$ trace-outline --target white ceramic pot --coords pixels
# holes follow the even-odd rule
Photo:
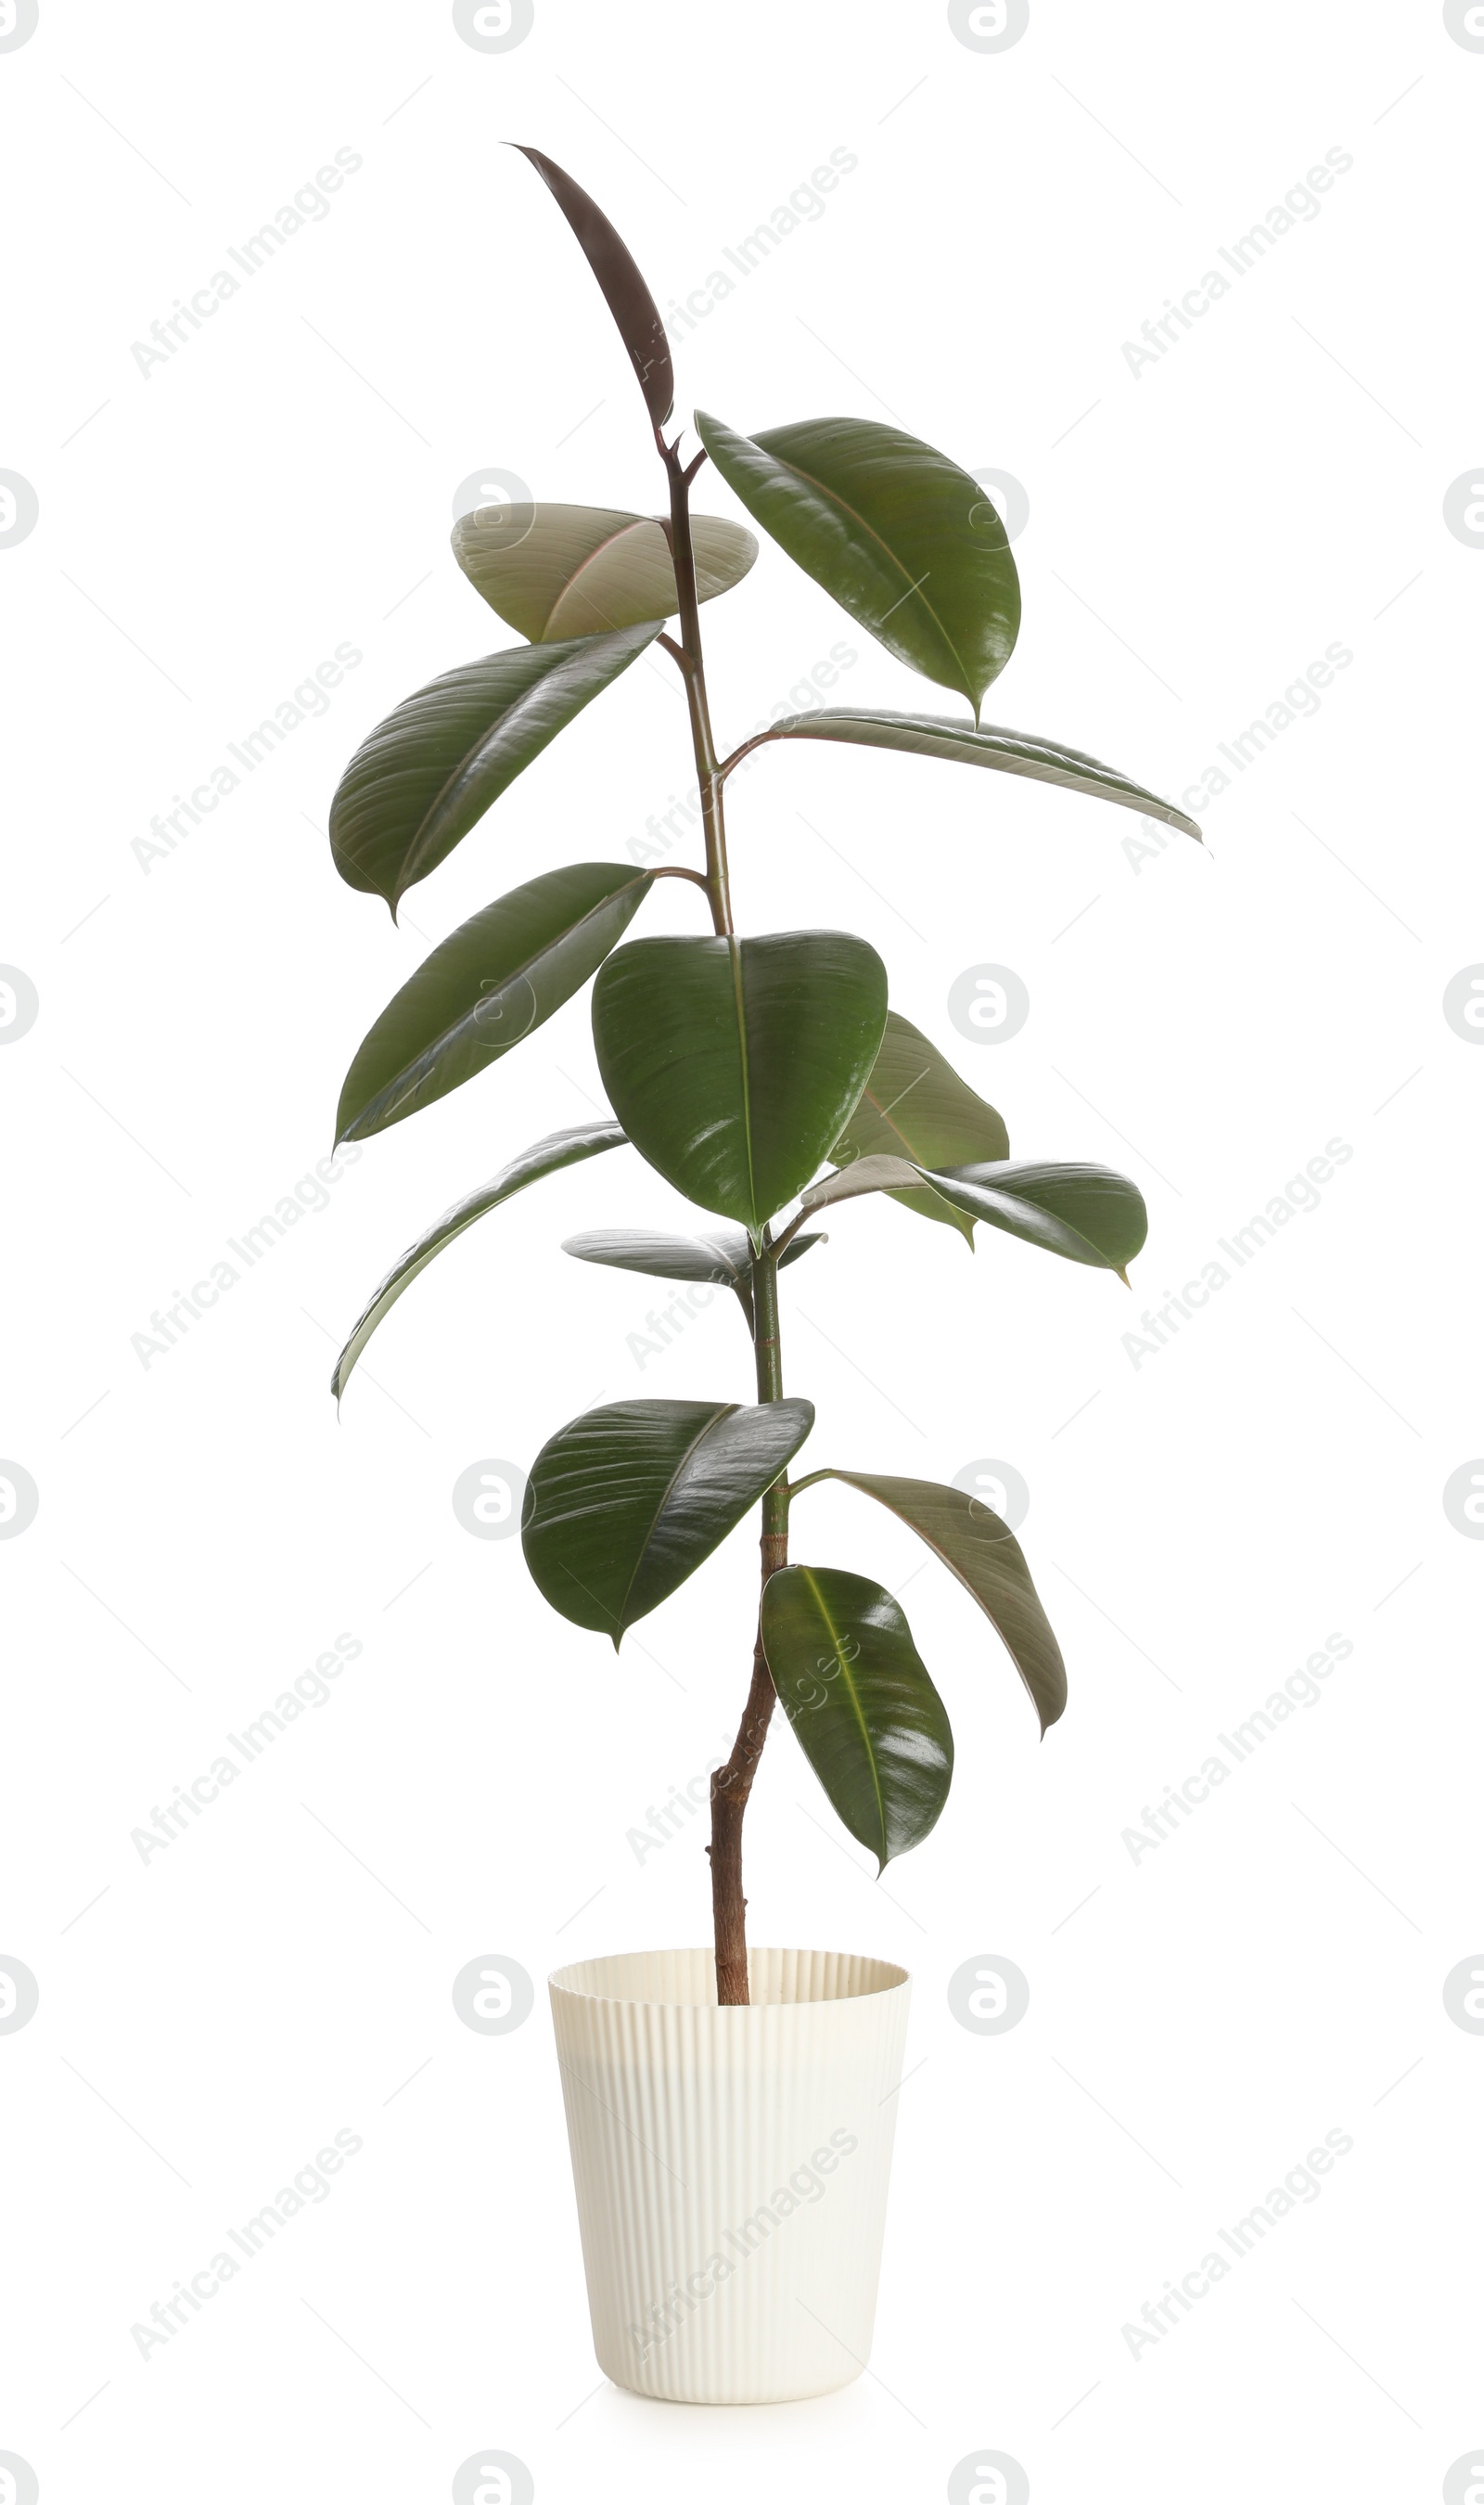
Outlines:
[[[750,2006],[718,2007],[711,1950],[696,1948],[609,1956],[568,1966],[549,1978],[596,2351],[601,2368],[618,2384],[648,2397],[697,2403],[762,2403],[819,2395],[854,2380],[869,2358],[911,1983],[902,1967],[868,1958],[824,1951],[755,1949],[749,1953]]]

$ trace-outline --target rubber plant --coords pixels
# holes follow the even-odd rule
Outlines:
[[[540,1593],[566,1619],[613,1641],[673,1592],[755,1505],[761,1510],[761,1596],[749,1688],[731,1756],[712,1777],[710,1864],[718,1999],[747,2001],[742,1822],[777,1699],[844,1826],[884,1864],[925,1838],[945,1806],[953,1763],[949,1718],[896,1600],[866,1576],[789,1559],[790,1511],[807,1488],[836,1478],[902,1520],[964,1586],[995,1629],[1047,1729],[1065,1707],[1064,1664],[1016,1537],[984,1502],[952,1487],[836,1466],[788,1475],[814,1421],[810,1400],[783,1393],[779,1272],[826,1240],[808,1220],[856,1194],[885,1192],[917,1221],[997,1229],[1079,1265],[1122,1276],[1146,1238],[1146,1208],[1133,1182],[1097,1165],[1011,1159],[1005,1123],[889,1000],[886,968],[866,940],[832,929],[739,935],[734,922],[725,824],[727,779],[751,751],[803,739],[888,750],[1051,784],[1142,812],[1199,838],[1183,813],[1087,754],[983,723],[981,704],[1014,651],[1021,608],[1017,570],[999,515],[972,475],[896,426],[854,417],[811,419],[746,435],[698,410],[699,450],[683,459],[668,337],[648,288],[612,225],[562,167],[525,148],[578,241],[632,361],[669,489],[660,516],[545,502],[483,507],[457,522],[453,553],[476,591],[525,640],[455,668],[411,695],[365,738],[334,794],[328,833],[340,876],[397,909],[560,731],[652,645],[670,657],[684,688],[701,810],[705,864],[652,868],[603,860],[544,872],[499,898],[436,946],[361,1041],[340,1092],[336,1143],[361,1142],[431,1105],[504,1057],[590,981],[596,1056],[613,1113],[541,1139],[435,1221],[388,1272],[354,1328],[331,1377],[338,1398],[374,1330],[409,1286],[464,1231],[540,1178],[627,1145],[706,1217],[693,1237],[607,1228],[569,1240],[569,1254],[665,1279],[729,1285],[753,1344],[756,1401],[634,1398],[600,1407],[558,1429],[532,1464],[521,1524],[525,1558]],[[738,522],[692,512],[691,486],[707,460],[760,529],[907,668],[960,701],[954,714],[828,707],[786,718],[718,755],[703,653],[700,607],[744,578],[758,544]],[[692,883],[711,927],[704,935],[625,937],[653,885],[666,877]]]

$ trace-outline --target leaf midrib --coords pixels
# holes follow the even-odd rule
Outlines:
[[[469,772],[483,751],[513,722],[535,696],[566,670],[575,671],[584,654],[569,651],[552,660],[496,715],[466,751],[424,812],[406,851],[402,872],[393,898],[394,909],[409,887],[417,882],[418,864],[430,838],[430,830],[448,802],[449,795]],[[528,650],[544,653],[557,648],[534,643]],[[569,639],[589,643],[597,639]],[[615,629],[619,634],[637,630]]]
[[[767,455],[780,467],[807,483],[852,520],[875,544],[907,583],[907,597],[918,600],[940,635],[961,675],[963,691],[971,704],[977,704],[970,684],[970,673],[964,657],[937,611],[922,590],[920,582],[914,579],[880,532],[843,496],[795,462],[774,453]]]
[[[878,1492],[867,1475],[835,1470],[829,1474],[870,1496],[914,1532],[976,1601],[1010,1649],[997,1616],[976,1585],[942,1542],[922,1522]],[[1006,1524],[1006,1536],[1014,1537]]]
[[[992,1186],[976,1184],[969,1187],[980,1191],[1003,1212],[1028,1212],[1085,1247],[1094,1256],[1089,1266],[1113,1267],[1106,1253],[1075,1225],[1059,1214],[1028,1198]],[[997,1219],[987,1212],[975,1211],[963,1213],[979,1217],[983,1222],[993,1225]]]
[[[614,1639],[615,1648],[629,1624],[628,1610],[639,1573],[654,1540],[668,1504],[681,1474],[700,1447],[725,1418],[740,1413],[742,1403],[721,1404],[705,1420],[677,1461],[652,1516],[623,1594],[619,1615],[619,1633]]]
[[[829,738],[830,732],[823,726],[832,723],[880,724],[890,729],[918,730],[945,744],[954,743],[984,759],[1015,758],[1026,762],[1049,764],[1066,772],[1075,767],[1087,775],[1098,777],[1102,786],[1139,797],[1151,796],[1127,776],[1085,753],[1037,735],[1015,732],[993,725],[965,725],[950,718],[904,715],[881,709],[823,708],[817,717],[799,716],[776,726],[774,736]],[[919,753],[930,753],[925,744]]]
[[[552,661],[509,701],[481,731],[449,773],[421,817],[406,855],[403,878],[396,894],[398,901],[408,885],[416,883],[412,875],[432,828],[450,795],[468,773],[482,752],[534,696],[576,657],[569,653]],[[533,646],[533,652],[547,648]]]
[[[640,869],[635,877],[612,889],[553,938],[533,949],[526,958],[499,978],[499,990],[491,996],[481,993],[480,1000],[451,1022],[427,1045],[421,1048],[411,1062],[404,1062],[362,1109],[362,1113],[375,1108],[378,1111],[386,1110],[383,1100],[417,1064],[430,1064],[421,1075],[426,1077],[457,1038],[491,998],[497,1000],[518,981],[529,978],[532,968],[579,934],[585,927],[636,886],[641,887],[650,881],[653,873]]]
[[[833,1468],[822,1472],[865,1494],[913,1531],[963,1587],[992,1625],[1030,1699],[1043,1736],[1050,1725],[1044,1717],[1041,1702],[1020,1656],[1020,1646],[1029,1652],[1039,1632],[1032,1620],[1028,1637],[1014,1641],[1005,1621],[1014,1622],[1017,1603],[1023,1608],[1028,1595],[1018,1589],[1012,1574],[1001,1570],[998,1558],[984,1568],[986,1579],[992,1575],[995,1589],[993,1605],[933,1532],[880,1491],[870,1475]],[[1022,1554],[1007,1523],[1004,1535],[1021,1561],[1030,1602],[1038,1609],[1053,1647],[1058,1649]],[[948,1493],[930,1482],[920,1482],[935,1498]]]
[[[918,1163],[922,1161],[901,1125],[891,1118],[894,1109],[932,1074],[930,1064],[925,1064],[914,1079],[891,1100],[889,1105],[883,1105],[872,1091],[869,1082],[863,1091],[861,1101],[870,1104],[881,1123],[900,1141],[910,1160]]]
[[[746,1006],[742,979],[742,942],[733,935],[727,938],[733,976],[733,996],[738,1035],[743,1139],[746,1167],[748,1205],[755,1220],[757,1211],[757,1191],[753,1157]]]
[[[884,1859],[887,1838],[885,1802],[870,1730],[850,1670],[840,1651],[841,1637],[811,1570],[801,1566],[800,1570],[806,1580],[830,1638],[843,1679],[860,1729],[876,1796],[881,1854]]]
[[[608,550],[636,531],[644,529],[647,516],[632,516],[599,543],[579,563],[554,599],[544,620],[539,642],[545,642],[560,609],[589,569]],[[594,609],[601,606],[591,590],[582,593]],[[649,526],[658,530],[659,524],[649,521]],[[617,631],[608,620],[608,631]]]

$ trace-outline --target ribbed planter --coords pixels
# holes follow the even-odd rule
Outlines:
[[[750,2006],[718,2007],[711,1950],[697,1948],[610,1956],[561,1968],[550,1981],[596,2353],[606,2376],[646,2397],[697,2403],[769,2403],[822,2394],[854,2380],[869,2358],[911,1979],[898,1965],[837,1952],[755,1949],[749,1954]]]

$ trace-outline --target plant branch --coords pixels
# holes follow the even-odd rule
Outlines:
[[[776,1258],[781,1255],[809,1216],[814,1214],[801,1208],[794,1216],[773,1244],[772,1250]]]
[[[703,873],[684,866],[672,865],[656,870],[653,874],[654,878],[679,878],[695,884],[709,896],[709,882]]]
[[[757,734],[741,744],[726,758],[718,762],[716,769],[718,784],[724,784],[726,777],[754,750],[783,737],[806,735],[797,733],[785,734],[772,729]]]

